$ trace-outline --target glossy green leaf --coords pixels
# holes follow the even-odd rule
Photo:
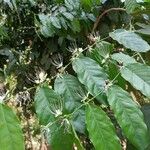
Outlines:
[[[61,122],[55,123],[51,125],[47,131],[47,134],[46,132],[48,142],[52,149],[53,150],[63,150],[61,149],[68,150],[72,150],[73,148],[74,138],[75,138],[73,133],[72,128],[70,124],[67,120],[62,120]]]
[[[142,113],[138,105],[133,101],[128,92],[124,91],[123,89],[118,86],[114,86],[116,85],[112,86],[108,89],[108,101],[113,111],[118,122],[122,129],[124,134],[135,147],[140,150],[144,150],[148,145],[149,141],[148,132],[146,124],[144,122],[144,118]]]
[[[100,108],[96,106],[90,105],[88,105],[86,109],[86,115],[87,131],[88,129],[90,139],[94,146],[96,150],[121,150],[121,146],[119,142],[119,138],[117,136],[115,132],[115,129],[109,118],[104,111]]]
[[[46,86],[42,86],[44,87],[39,87],[36,92],[35,97],[35,106],[36,112],[39,118],[41,124],[45,125],[49,123],[50,122],[54,121],[56,113],[61,111],[62,100],[59,95],[56,94],[53,90]]]
[[[76,108],[81,105],[81,101],[85,98],[86,94],[85,89],[84,91],[83,87],[76,77],[73,76],[69,74],[64,74],[62,75],[57,77],[54,84],[54,88],[55,90],[58,94],[63,96],[66,110],[69,112],[71,112]]]
[[[123,53],[116,53],[112,55],[111,54],[111,58],[115,60],[119,63],[123,63],[123,65],[127,65],[132,63],[136,63],[136,60],[132,57],[130,57],[130,56]]]
[[[18,119],[14,113],[9,107],[2,104],[0,104],[0,149],[3,150],[23,150],[25,149],[24,142],[23,134]]]
[[[100,101],[103,103],[106,103],[106,98],[104,93],[105,87],[105,82],[108,78],[106,73],[104,72],[103,68],[102,68],[93,60],[87,57],[80,57],[75,59],[72,64],[74,69],[78,76],[79,81],[86,86],[86,87],[90,93],[94,96]]]
[[[73,76],[68,74],[64,74],[62,75],[57,77],[55,81],[54,87],[55,91],[63,97],[64,101],[65,108],[67,112],[71,113],[72,112],[83,103],[81,101],[85,98],[86,94],[86,92],[83,88],[83,87],[76,77]],[[74,126],[75,130],[81,133],[84,133],[85,131],[85,111],[83,108],[74,113],[74,114],[72,118],[72,123]]]
[[[136,88],[136,89],[141,91],[144,95],[150,98],[150,66],[148,66],[143,64],[137,63],[133,63],[135,64],[130,64],[126,66],[124,66],[121,70],[121,74],[123,78],[129,82],[130,82],[130,84]]]
[[[126,29],[118,29],[114,31],[110,33],[109,32],[110,37],[117,41],[121,44],[125,46],[125,47],[130,49],[134,51],[141,52],[146,52],[150,50],[150,45],[140,37],[140,36],[133,32],[125,30]]]

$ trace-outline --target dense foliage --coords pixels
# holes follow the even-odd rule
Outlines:
[[[150,113],[150,37],[150,0],[0,0],[0,104],[0,150],[22,150],[26,149],[55,150],[113,150],[150,150],[150,121],[149,117]]]

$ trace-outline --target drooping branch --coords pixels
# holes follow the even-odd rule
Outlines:
[[[112,11],[126,11],[126,9],[122,8],[111,8],[107,10],[106,10],[100,15],[99,15],[94,24],[92,31],[93,34],[96,29],[102,17],[106,14]]]

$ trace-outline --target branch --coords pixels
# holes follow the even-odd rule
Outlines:
[[[93,34],[98,25],[102,17],[106,14],[112,11],[126,11],[126,9],[122,8],[111,8],[107,10],[106,10],[97,18],[95,23],[94,24],[92,31]]]

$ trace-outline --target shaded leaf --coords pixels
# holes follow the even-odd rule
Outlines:
[[[112,44],[111,44],[107,42],[103,41],[102,42],[98,42],[95,47],[95,48],[89,50],[89,55],[88,53],[89,56],[100,64],[104,63],[106,59],[107,60],[109,57],[110,53],[113,49],[113,48]]]
[[[68,112],[72,112],[74,109],[81,105],[81,100],[83,100],[86,95],[86,93],[81,84],[76,77],[73,76],[69,74],[64,74],[62,75],[57,77],[54,84],[54,88],[55,90],[58,94],[63,96],[64,98],[65,107]]]
[[[85,134],[85,129],[86,131],[85,126],[85,110],[86,109],[82,108],[80,109],[76,112],[73,114],[71,122],[72,122],[73,126],[77,132],[84,134]]]
[[[88,105],[86,109],[86,119],[87,127],[89,134],[90,139],[92,142],[96,150],[121,150],[121,146],[119,142],[119,139],[116,134],[115,131],[113,124],[112,125],[111,121],[104,111],[100,108],[96,106],[90,105]]]
[[[114,113],[117,120],[123,131],[125,135],[134,146],[141,150],[143,150],[148,146],[149,140],[147,127],[145,123],[144,122],[144,118],[142,113],[139,107],[138,106],[132,99],[128,93],[118,86],[114,86],[116,85],[112,86],[108,89],[108,101]]]
[[[55,119],[55,112],[57,111],[61,111],[61,101],[62,101],[59,95],[56,94],[53,90],[46,86],[42,86],[44,87],[39,87],[36,92],[35,97],[35,106],[36,112],[39,118],[41,124],[45,125],[49,123],[49,122],[53,122]]]
[[[62,75],[57,77],[54,84],[54,88],[57,93],[63,96],[66,111],[70,113],[72,112],[83,103],[80,102],[85,98],[86,94],[86,92],[83,88],[83,87],[76,77],[73,76],[68,74],[64,74]],[[74,114],[72,119],[75,130],[81,133],[84,133],[85,129],[85,111],[84,109],[80,109]]]
[[[125,0],[125,5],[127,12],[131,13],[134,12],[134,11],[139,5],[136,0]]]
[[[64,120],[64,122],[62,119],[62,122],[59,122],[54,124],[50,126],[48,131],[47,132],[47,138],[48,142],[53,150],[60,150],[64,149],[65,150],[69,150],[73,149],[74,137],[74,135],[70,124]]]
[[[146,35],[150,35],[150,25],[139,23],[137,23],[135,24],[139,26],[143,28],[135,31],[138,33],[145,34]]]

